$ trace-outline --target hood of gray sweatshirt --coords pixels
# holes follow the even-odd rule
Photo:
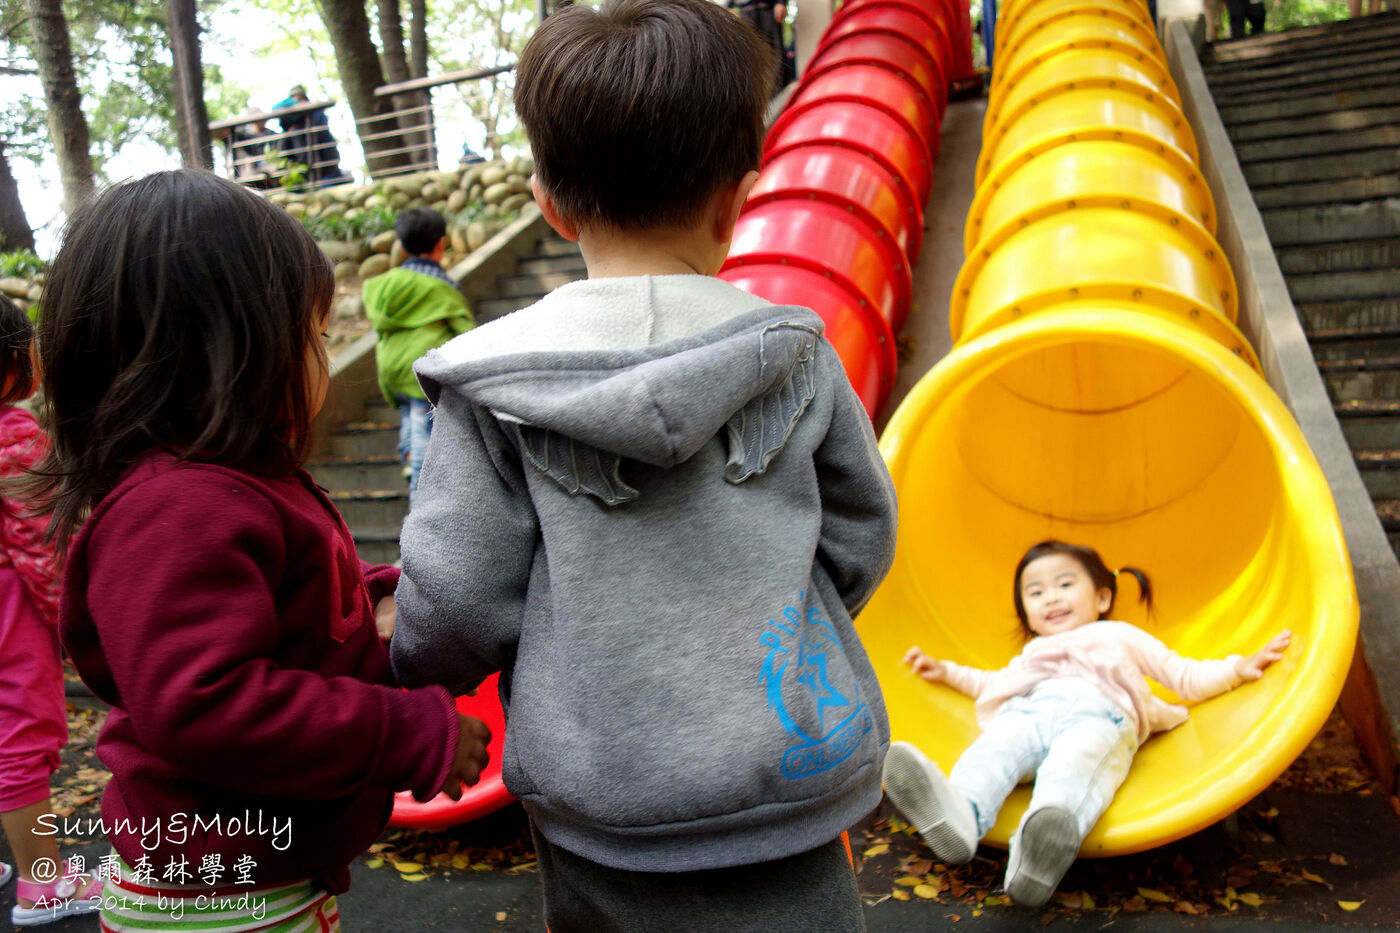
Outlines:
[[[567,341],[593,349],[518,350],[560,338],[518,339],[485,326],[421,360],[416,369],[437,414],[415,505],[403,529],[398,626],[391,647],[396,672],[405,684],[441,683],[460,693],[498,669],[508,722],[502,767],[506,783],[550,841],[602,864],[644,871],[694,870],[782,858],[828,842],[878,804],[888,726],[877,680],[850,621],[890,566],[895,528],[895,497],[869,422],[816,315],[803,309],[762,305],[726,315],[714,326],[655,342],[669,327],[663,319],[629,347],[608,336]],[[548,317],[519,312],[511,327],[522,334]]]

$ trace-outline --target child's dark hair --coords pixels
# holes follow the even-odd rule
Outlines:
[[[563,218],[581,227],[638,231],[692,225],[709,198],[759,166],[768,100],[775,68],[772,51],[753,28],[710,0],[606,0],[599,9],[575,3],[547,17],[523,50],[516,71],[515,106],[530,141],[537,177]]]
[[[35,330],[30,320],[23,310],[7,296],[0,292],[0,405],[10,405],[29,396],[33,389],[34,371],[31,353]]]
[[[1146,573],[1137,567],[1125,566],[1116,571],[1110,570],[1096,550],[1092,548],[1051,539],[1034,544],[1023,556],[1016,567],[1013,583],[1014,602],[1017,615],[1023,631],[1030,638],[1036,634],[1030,626],[1021,593],[1021,578],[1026,567],[1035,560],[1052,555],[1064,555],[1072,558],[1080,564],[1089,576],[1095,589],[1107,589],[1111,595],[1109,606],[1100,614],[1099,619],[1108,618],[1117,595],[1117,574],[1128,573],[1135,578],[1139,586],[1140,600],[1147,608],[1150,614],[1153,606],[1153,593],[1151,583]]]
[[[310,441],[315,330],[335,294],[332,266],[311,237],[292,216],[249,190],[208,172],[177,169],[122,183],[103,191],[73,215],[48,274],[38,332],[52,443],[33,490],[52,516],[50,532],[62,550],[87,514],[129,468],[153,448],[182,457],[272,475],[288,475],[304,460]]]
[[[395,223],[395,232],[405,252],[413,256],[419,256],[431,253],[446,234],[447,226],[444,217],[437,211],[430,208],[418,208],[404,211],[397,216]]]

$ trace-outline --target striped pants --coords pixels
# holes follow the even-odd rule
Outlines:
[[[122,861],[117,872],[105,879],[100,914],[100,929],[106,933],[134,933],[138,931],[197,930],[216,933],[341,933],[336,897],[314,887],[309,880],[274,886],[175,884],[154,880],[133,881],[131,869]]]

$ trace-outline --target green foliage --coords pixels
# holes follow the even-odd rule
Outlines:
[[[0,253],[0,278],[14,277],[31,278],[44,272],[47,268],[47,263],[30,250],[18,250],[16,251]]]
[[[1335,21],[1348,18],[1350,14],[1347,0],[1266,0],[1266,29],[1271,31]]]

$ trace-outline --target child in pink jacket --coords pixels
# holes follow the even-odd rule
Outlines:
[[[50,777],[57,768],[68,737],[59,639],[56,632],[58,583],[53,548],[45,539],[46,520],[32,515],[26,505],[7,492],[0,496],[0,657],[6,660],[0,667],[0,822],[18,862],[19,885],[11,919],[16,926],[34,926],[95,909],[102,884],[72,870],[58,868],[58,850],[53,834],[38,834],[40,819],[50,813]],[[33,328],[25,313],[0,294],[0,477],[11,479],[21,476],[47,452],[47,439],[32,414],[14,404],[35,394],[38,376],[32,360]],[[0,885],[14,877],[13,867],[0,862]]]

